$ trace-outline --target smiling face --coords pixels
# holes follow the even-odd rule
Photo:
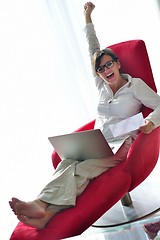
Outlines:
[[[118,85],[119,81],[121,81],[121,77],[122,78],[120,73],[119,70],[121,66],[119,61],[114,61],[112,57],[109,55],[103,55],[101,58],[99,66],[96,71],[99,76],[106,82],[110,85]]]

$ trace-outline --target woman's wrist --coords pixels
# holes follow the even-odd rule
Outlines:
[[[91,15],[85,15],[85,19],[86,25],[88,23],[92,23]]]

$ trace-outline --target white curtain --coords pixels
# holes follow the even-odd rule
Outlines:
[[[83,10],[84,0],[0,0],[0,64],[1,68],[0,73],[0,110],[1,114],[0,135],[1,152],[0,150],[1,166],[0,180],[1,186],[1,198],[2,219],[5,219],[1,231],[4,229],[4,240],[9,238],[10,231],[5,232],[6,226],[13,226],[15,219],[8,206],[8,201],[13,195],[23,199],[29,200],[35,197],[49,178],[53,171],[51,160],[52,147],[47,138],[53,135],[70,132],[91,120],[95,118],[96,111],[97,93],[93,81],[87,47],[83,31],[84,23]],[[114,0],[110,1],[102,0],[94,0],[96,7],[93,13],[93,18],[102,48],[121,41],[140,38],[145,40],[147,46],[156,83],[159,90],[159,82],[160,70],[159,66],[160,58],[160,46],[159,41],[160,37],[159,18],[157,8],[155,1],[137,0],[133,1],[129,0]]]

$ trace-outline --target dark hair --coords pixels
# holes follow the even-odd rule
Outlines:
[[[95,70],[99,67],[101,60],[101,59],[104,55],[108,55],[111,56],[114,61],[117,62],[119,58],[118,57],[110,48],[105,48],[107,49],[100,50],[95,52],[92,58],[92,62],[94,70],[97,71]]]

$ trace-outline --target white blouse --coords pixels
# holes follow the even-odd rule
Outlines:
[[[95,128],[100,128],[104,136],[108,142],[121,139],[122,138],[114,138],[110,130],[109,125],[114,124],[118,122],[134,115],[140,112],[142,104],[154,110],[153,112],[149,114],[146,118],[154,123],[155,127],[160,126],[160,96],[151,89],[144,81],[139,78],[133,78],[127,74],[122,74],[123,78],[125,78],[128,82],[123,86],[114,94],[113,93],[109,85],[95,73],[93,69],[93,74],[95,78],[95,83],[97,88],[99,92],[99,101],[97,109],[97,117],[96,119]],[[94,52],[100,49],[99,41],[97,39],[93,23],[88,23],[85,28],[86,37],[89,45],[89,50],[91,57]],[[137,135],[136,131],[129,134],[135,138]],[[127,138],[124,135],[123,138]]]

